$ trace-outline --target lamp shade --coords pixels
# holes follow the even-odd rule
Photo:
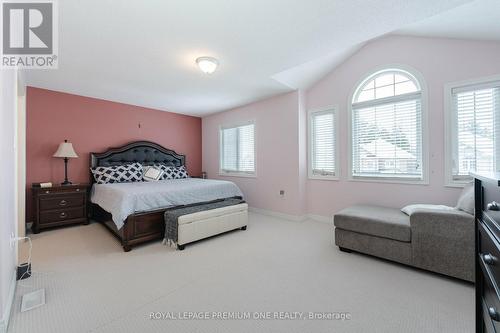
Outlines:
[[[66,158],[77,158],[78,156],[74,150],[72,143],[67,142],[67,140],[63,141],[65,142],[60,143],[60,144],[57,150],[54,154],[53,157]]]

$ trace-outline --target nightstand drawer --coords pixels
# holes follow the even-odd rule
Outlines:
[[[47,195],[64,194],[69,195],[74,194],[85,193],[86,189],[85,187],[74,187],[67,186],[63,187],[57,187],[41,188],[37,188],[37,192],[41,195]]]
[[[74,208],[70,208],[57,210],[45,211],[40,211],[40,224],[49,223],[82,218],[85,218],[85,207],[78,207]]]
[[[87,202],[89,185],[85,184],[77,184],[73,185],[56,186],[47,188],[32,187],[33,198],[34,218],[32,229],[35,234],[44,229],[60,226],[64,226],[72,224],[88,224],[87,211]]]
[[[51,195],[46,197],[42,196],[40,198],[40,209],[41,211],[45,210],[62,209],[69,207],[73,207],[84,206],[85,202],[85,194],[81,194],[69,195]]]

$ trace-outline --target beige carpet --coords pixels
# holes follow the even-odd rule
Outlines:
[[[236,231],[189,246],[182,252],[173,250],[158,243],[149,244],[124,253],[116,240],[100,225],[77,226],[43,232],[33,236],[33,266],[37,273],[17,288],[9,332],[276,332],[472,332],[474,328],[474,298],[472,285],[426,272],[366,256],[341,252],[332,244],[333,226],[313,221],[297,223],[252,213],[247,231]],[[349,312],[351,320],[194,320],[150,320],[150,312],[168,312],[176,315],[182,311],[231,312],[240,311],[250,313],[252,317],[281,311],[300,312]],[[23,293],[46,287],[46,305],[20,314],[20,303]]]

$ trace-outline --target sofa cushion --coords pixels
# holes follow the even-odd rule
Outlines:
[[[457,204],[456,208],[465,212],[469,214],[474,215],[474,187],[472,183],[470,183],[465,185],[459,198]]]
[[[361,233],[376,236],[392,239],[405,242],[411,242],[410,217],[398,209],[383,207],[359,205],[349,207],[340,211],[334,217],[334,223],[335,227],[347,230]]]
[[[425,204],[411,204],[413,205],[408,205],[402,208],[401,211],[406,214],[406,215],[411,216],[414,212],[422,210],[429,210],[448,211],[452,211],[457,210],[453,207],[443,205]]]

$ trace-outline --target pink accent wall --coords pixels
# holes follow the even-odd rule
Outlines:
[[[257,178],[225,177],[239,185],[247,197],[250,206],[298,216],[306,214],[329,216],[341,209],[354,204],[372,204],[399,207],[412,203],[429,203],[455,205],[460,189],[445,186],[444,171],[444,104],[443,99],[445,83],[453,82],[500,74],[500,42],[495,42],[401,36],[389,36],[370,42],[307,91],[290,93],[203,118],[203,167],[210,177],[218,178],[218,138],[219,126],[250,120],[256,120],[257,164]],[[429,141],[429,185],[390,184],[386,183],[348,181],[348,121],[347,117],[349,98],[357,83],[376,68],[400,64],[414,68],[423,75],[428,91]],[[307,139],[306,110],[336,105],[339,111],[340,153],[339,160],[341,173],[339,181],[311,180],[307,179]],[[286,190],[285,198],[280,198],[278,194],[280,187]]]
[[[62,159],[52,157],[60,142],[67,138],[72,143],[80,158],[70,159],[68,167],[68,178],[74,182],[89,183],[89,152],[102,152],[111,147],[120,146],[132,141],[143,140],[152,141],[186,156],[186,164],[190,174],[197,175],[201,174],[201,122],[200,118],[86,97],[36,88],[28,87],[27,92],[27,175],[26,179],[28,190],[32,182],[47,182],[60,183],[64,178],[64,165]],[[30,195],[27,202],[28,209],[27,220],[32,221]]]

